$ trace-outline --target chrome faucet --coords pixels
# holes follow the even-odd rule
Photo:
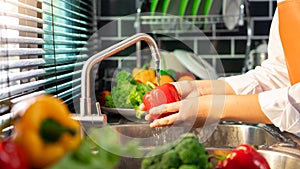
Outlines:
[[[157,45],[155,41],[152,37],[147,34],[143,33],[138,33],[102,51],[91,56],[85,63],[82,70],[81,77],[81,88],[80,109],[80,117],[87,117],[92,116],[92,107],[91,90],[90,77],[91,71],[94,65],[111,56],[137,43],[137,42],[144,41],[148,44],[151,52],[151,54],[155,61],[156,65],[156,66],[160,67],[160,62],[161,58]],[[103,115],[99,112],[100,107],[98,106],[97,108],[99,116]],[[96,120],[94,117],[93,120]],[[97,104],[99,105],[99,103],[95,103]],[[105,119],[102,118],[104,121]]]

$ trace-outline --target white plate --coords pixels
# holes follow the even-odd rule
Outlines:
[[[240,13],[240,6],[242,2],[242,0],[223,0],[223,7],[222,11],[223,13],[224,23],[228,30],[233,30],[235,27],[237,25]]]
[[[199,56],[189,52],[182,50],[174,50],[174,53],[176,57],[187,69],[198,77],[202,79],[217,79],[218,77],[216,73],[214,68],[206,61]]]

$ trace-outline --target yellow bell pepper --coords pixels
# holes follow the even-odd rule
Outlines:
[[[168,75],[162,75],[161,74],[160,78],[159,82],[160,81],[159,85],[162,85],[168,83],[174,82],[174,80],[172,79],[173,78]],[[156,78],[153,78],[151,82],[155,84],[156,85],[158,85],[157,82]]]
[[[152,79],[155,79],[156,75],[155,77],[155,71],[152,69],[135,68],[134,68],[132,72],[132,74],[133,78],[137,81],[139,81],[145,84],[149,81],[150,82],[152,82]]]
[[[48,166],[54,163],[64,156],[67,152],[74,149],[78,147],[81,142],[81,126],[79,122],[71,118],[70,113],[66,105],[60,100],[49,95],[44,95],[36,98],[35,102],[29,106],[20,120],[16,121],[15,125],[15,141],[21,145],[24,149],[28,157],[31,167],[35,169],[39,168],[43,168]]]

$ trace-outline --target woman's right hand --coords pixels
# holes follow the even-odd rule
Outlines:
[[[186,81],[174,82],[172,83],[176,88],[182,100],[191,98],[196,97],[207,95],[218,95],[235,94],[235,93],[231,87],[226,81],[222,80],[195,80],[193,81]]]

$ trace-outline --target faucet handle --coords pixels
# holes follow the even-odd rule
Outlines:
[[[107,118],[106,114],[102,114],[100,106],[100,103],[98,102],[94,103],[96,104],[96,107],[98,116],[103,117],[103,122],[105,126],[107,123]]]
[[[100,116],[104,115],[102,114],[99,102],[94,103],[96,104],[97,114]]]

